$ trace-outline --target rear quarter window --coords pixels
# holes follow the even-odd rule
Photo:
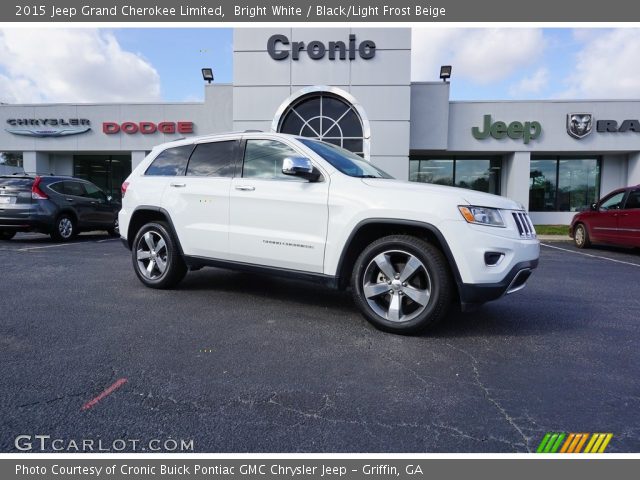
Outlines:
[[[144,174],[150,176],[181,176],[185,174],[186,167],[191,153],[193,149],[193,145],[186,145],[182,146],[169,148],[161,152],[153,161]]]

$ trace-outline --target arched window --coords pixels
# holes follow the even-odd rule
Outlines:
[[[282,113],[274,121],[279,132],[319,139],[342,147],[368,159],[368,129],[363,126],[362,110],[343,97],[331,91],[315,91],[313,92],[295,96],[293,100],[289,99],[287,104],[281,109]]]

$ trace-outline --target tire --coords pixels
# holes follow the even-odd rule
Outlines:
[[[135,236],[132,249],[132,263],[137,276],[143,284],[150,288],[167,289],[175,286],[186,276],[187,268],[181,256],[176,242],[167,225],[163,222],[152,222],[144,225]]]
[[[107,230],[108,234],[112,237],[120,237],[119,226],[119,221],[117,217],[116,218],[113,227]]]
[[[50,235],[56,241],[61,242],[65,242],[70,240],[77,235],[77,224],[75,218],[69,214],[65,213],[57,217],[52,231]]]
[[[12,239],[16,234],[16,232],[14,231],[7,230],[3,230],[1,231],[0,232],[0,241],[7,241]]]
[[[575,228],[574,233],[574,242],[577,248],[583,249],[584,248],[589,248],[591,245],[588,232],[584,224],[578,223]]]
[[[352,290],[355,303],[368,321],[377,328],[388,332],[400,334],[415,334],[435,325],[444,318],[452,302],[454,291],[454,285],[447,262],[441,251],[428,242],[412,236],[404,235],[392,235],[374,241],[363,251],[356,261],[351,281]]]

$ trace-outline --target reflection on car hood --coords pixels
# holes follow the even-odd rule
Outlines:
[[[513,210],[521,210],[523,206],[512,200],[501,196],[460,188],[424,183],[403,181],[392,179],[363,178],[362,182],[372,187],[394,192],[412,193],[418,196],[431,195],[454,198],[459,204],[463,204]]]

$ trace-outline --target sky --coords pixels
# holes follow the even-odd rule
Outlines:
[[[226,28],[195,29],[187,28],[59,29],[0,29],[0,103],[202,101],[204,91],[200,68],[213,67],[216,83],[233,83],[233,30]],[[412,30],[412,81],[438,81],[440,65],[452,64],[451,100],[478,100],[640,98],[640,29],[496,28],[423,28]]]

